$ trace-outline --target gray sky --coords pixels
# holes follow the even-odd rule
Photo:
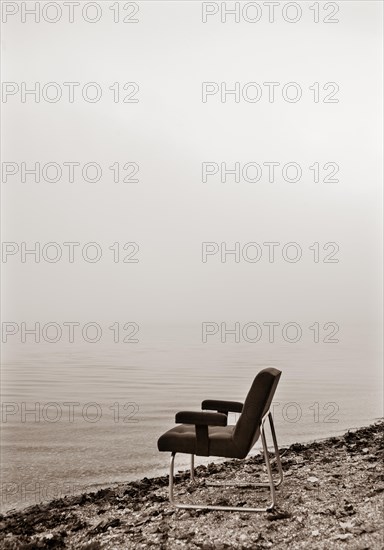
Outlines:
[[[276,23],[268,23],[265,11],[259,23],[221,23],[218,15],[201,22],[201,2],[141,2],[137,24],[111,23],[112,12],[104,8],[102,20],[92,25],[81,20],[34,24],[13,15],[3,27],[3,81],[19,83],[57,82],[66,93],[65,82],[98,82],[104,94],[98,103],[87,103],[78,92],[73,104],[64,98],[56,103],[25,101],[18,92],[3,103],[3,163],[96,162],[103,168],[103,177],[95,184],[83,180],[35,183],[30,177],[23,184],[17,174],[3,184],[3,242],[99,242],[103,252],[103,260],[94,264],[77,259],[72,265],[64,260],[56,263],[21,261],[18,253],[2,264],[4,276],[3,320],[128,320],[183,323],[207,320],[312,319],[369,324],[377,322],[380,297],[381,149],[381,40],[382,2],[343,2],[339,6],[339,24],[313,23],[307,2],[302,2],[303,18],[295,24],[286,23],[278,13]],[[259,263],[220,261],[219,254],[201,262],[201,242],[233,243],[296,242],[303,248],[303,259],[293,264],[282,260],[280,252],[273,264],[263,256]],[[264,170],[260,182],[220,182],[219,175],[202,182],[202,162],[263,164],[268,161],[299,163],[303,170],[301,182],[285,182],[279,171],[275,183],[268,183]],[[261,84],[264,96],[257,103],[219,99],[219,93],[202,103],[202,82],[227,83],[227,88],[253,82]],[[140,263],[114,263],[109,248],[114,243],[138,242]],[[134,161],[140,166],[138,183],[114,183],[109,165]],[[137,82],[139,103],[113,103],[110,87],[114,83]],[[307,248],[315,242],[339,244],[338,263],[313,263],[313,253]],[[314,183],[311,164],[333,162],[339,164],[338,183]],[[320,82],[320,97],[324,98],[323,83],[337,82],[339,103],[314,103],[310,85]],[[303,90],[302,99],[295,104],[283,100],[280,89],[288,82],[297,82]],[[280,82],[274,103],[269,103],[264,82]]]

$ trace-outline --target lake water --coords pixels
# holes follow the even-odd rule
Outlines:
[[[382,387],[379,336],[377,332],[359,327],[345,329],[338,344],[313,343],[308,335],[295,344],[279,339],[272,344],[264,338],[259,343],[233,342],[221,343],[218,338],[201,343],[201,324],[186,328],[162,327],[141,327],[140,342],[135,344],[24,344],[3,346],[2,403],[2,510],[21,507],[54,497],[81,492],[120,482],[167,473],[168,455],[157,451],[157,438],[174,424],[174,415],[178,410],[199,409],[203,398],[222,398],[243,400],[255,375],[263,367],[274,366],[283,372],[274,400],[274,416],[280,445],[313,440],[342,432],[351,427],[366,425],[382,415],[381,391]],[[180,455],[178,464],[181,469],[189,464],[187,458]],[[34,408],[37,414],[26,412]]]

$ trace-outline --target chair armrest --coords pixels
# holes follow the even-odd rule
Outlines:
[[[181,411],[176,414],[175,421],[177,423],[193,424],[201,426],[227,426],[227,415],[220,413],[204,412],[196,411]]]
[[[240,402],[220,400],[204,400],[202,403],[202,409],[207,410],[214,410],[220,413],[228,414],[230,412],[241,413],[244,405]]]

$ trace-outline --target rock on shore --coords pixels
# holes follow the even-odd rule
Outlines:
[[[278,490],[278,508],[270,513],[221,512],[174,510],[168,502],[168,476],[133,482],[92,493],[64,498],[0,516],[0,548],[6,550],[62,549],[87,550],[147,549],[258,550],[270,548],[285,549],[339,549],[370,550],[383,548],[384,444],[383,432],[384,422],[380,421],[371,426],[348,432],[344,435],[304,445],[294,444],[282,451],[282,461],[286,480]],[[227,479],[251,482],[265,477],[265,470],[260,455],[244,461],[233,461],[196,468],[197,485],[191,486],[188,472],[178,474],[174,492],[180,501],[204,502],[242,506],[259,506],[265,504],[268,491],[261,490],[205,487],[205,480],[216,481]]]

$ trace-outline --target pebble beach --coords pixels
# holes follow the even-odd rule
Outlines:
[[[105,550],[157,548],[163,550],[189,549],[216,550],[234,549],[251,550],[272,548],[285,549],[383,549],[384,443],[383,432],[384,424],[382,420],[370,426],[348,431],[344,435],[306,444],[295,443],[281,451],[285,480],[277,492],[278,505],[273,511],[265,513],[228,512],[200,510],[175,510],[168,502],[168,476],[140,480],[86,494],[62,498],[51,502],[34,505],[21,511],[13,510],[0,517],[0,548],[6,550],[62,549],[85,550]],[[246,506],[262,506],[267,504],[268,492],[263,490],[206,487],[206,481],[222,481],[229,478],[233,481],[248,482],[265,480],[265,472],[262,457],[257,455],[243,461],[233,460],[219,464],[213,463],[195,468],[197,483],[191,485],[188,472],[177,472],[175,488],[175,495],[178,500],[191,503],[204,502],[211,504]]]

